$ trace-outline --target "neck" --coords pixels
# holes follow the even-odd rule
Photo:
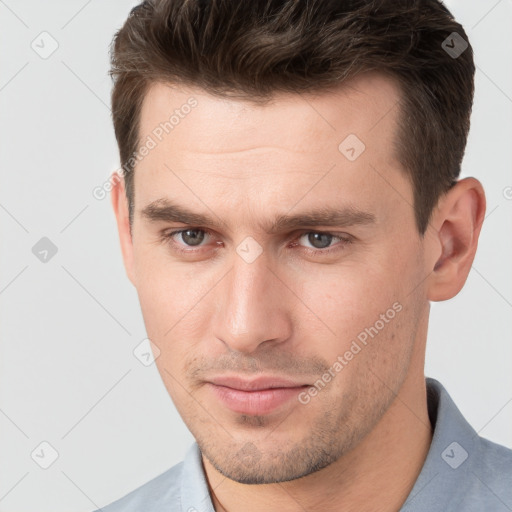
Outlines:
[[[321,470],[296,480],[276,484],[250,485],[241,484],[223,476],[203,456],[203,462],[213,502],[216,512],[250,512],[263,510],[286,512],[301,510],[328,512],[332,511],[357,512],[375,511],[388,512],[399,510],[410,492],[420,472],[428,452],[432,438],[432,430],[428,415],[425,380],[422,372],[413,372],[409,373],[393,403],[372,431],[351,451],[327,467]]]

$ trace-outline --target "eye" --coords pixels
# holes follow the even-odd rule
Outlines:
[[[170,244],[173,248],[179,252],[184,252],[188,253],[197,251],[187,249],[187,247],[191,248],[200,246],[201,242],[205,239],[207,232],[204,230],[196,228],[188,228],[179,230],[172,231],[163,235],[164,241]],[[179,240],[181,237],[181,243]]]
[[[347,235],[324,232],[311,231],[309,232],[305,232],[300,235],[298,239],[299,240],[305,239],[307,243],[311,244],[312,247],[305,246],[305,249],[313,255],[321,255],[344,249],[345,245],[352,243],[352,239]],[[340,241],[336,245],[331,245],[334,240]]]
[[[198,229],[185,229],[187,230],[182,230],[170,233],[176,235],[180,235],[182,240],[186,245],[193,246],[198,246],[205,238],[205,231]]]

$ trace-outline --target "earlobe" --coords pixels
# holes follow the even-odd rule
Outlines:
[[[428,300],[437,301],[447,300],[457,295],[464,285],[471,268],[476,252],[478,240],[484,217],[486,204],[484,191],[480,182],[474,178],[466,178],[456,183],[444,196],[433,220],[433,225],[438,226],[436,241],[437,253],[428,282]]]
[[[111,201],[116,219],[121,249],[126,273],[133,285],[136,286],[135,280],[132,235],[130,229],[128,203],[125,190],[124,179],[120,179],[115,182],[111,192]]]

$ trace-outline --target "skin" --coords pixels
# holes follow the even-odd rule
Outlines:
[[[114,186],[112,196],[126,272],[138,293],[148,336],[161,351],[156,363],[164,383],[179,412],[201,448],[209,487],[216,511],[397,511],[406,499],[422,467],[431,442],[432,428],[427,413],[424,362],[430,302],[450,299],[462,289],[473,262],[485,210],[485,196],[481,183],[472,177],[461,180],[438,202],[425,237],[419,236],[414,219],[412,186],[393,154],[392,143],[396,126],[400,93],[393,80],[375,73],[368,73],[335,90],[314,95],[277,94],[271,104],[259,105],[236,99],[220,99],[198,89],[153,84],[144,100],[140,126],[141,140],[193,95],[199,104],[138,164],[135,173],[135,214],[131,235],[123,181]],[[281,375],[312,386],[350,347],[352,341],[397,302],[403,307],[306,405],[293,399],[268,414],[246,415],[233,412],[216,399],[206,381],[217,375]],[[341,207],[349,204],[375,216],[371,224],[301,226],[290,231],[269,234],[264,228],[279,214],[296,214],[319,207]],[[151,221],[140,213],[147,205],[164,197],[195,212],[210,215],[219,225],[214,228],[168,220]],[[350,162],[337,148],[348,134],[356,134],[366,147],[356,160]],[[235,250],[250,235],[263,251],[249,264]],[[204,237],[197,247],[189,236],[174,235],[174,245],[162,235],[176,229],[194,229],[192,235]],[[332,233],[334,237],[315,241],[313,232]],[[349,236],[353,243],[343,242],[338,236]],[[176,245],[192,253],[178,253]]]

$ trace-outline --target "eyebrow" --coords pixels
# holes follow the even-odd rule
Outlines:
[[[376,222],[376,218],[373,213],[361,210],[353,206],[337,208],[322,207],[292,215],[284,214],[277,215],[270,223],[262,228],[268,234],[274,234],[295,229],[302,227],[323,226],[341,227],[357,225],[368,225]],[[140,211],[141,216],[151,222],[176,222],[199,227],[227,229],[227,224],[219,218],[192,211],[183,206],[170,202],[166,197],[152,202]]]

